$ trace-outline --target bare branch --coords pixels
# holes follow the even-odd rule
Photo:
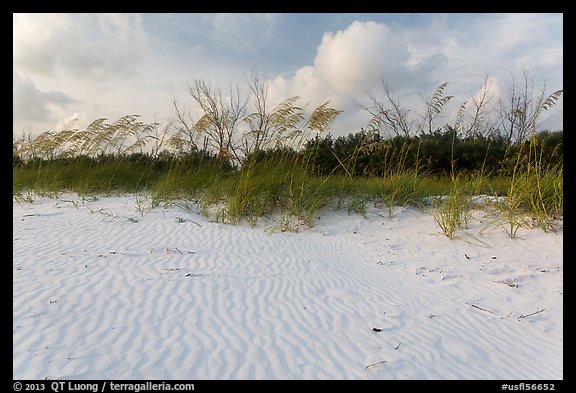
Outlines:
[[[238,125],[245,114],[248,101],[248,98],[243,98],[238,87],[235,89],[230,85],[227,98],[223,97],[222,92],[220,88],[213,88],[207,84],[203,79],[196,79],[192,84],[188,86],[190,95],[199,106],[204,114],[194,127],[195,129],[203,131],[207,137],[207,141],[218,151],[225,149],[231,152],[236,160],[240,161],[241,157],[239,156],[237,143],[234,138]]]
[[[495,123],[491,123],[489,120],[489,107],[491,102],[494,97],[494,93],[490,91],[488,83],[488,76],[486,76],[485,80],[480,92],[472,98],[472,102],[471,106],[472,112],[470,119],[462,129],[462,133],[464,137],[477,137],[482,136],[487,137],[489,134],[495,127]]]
[[[368,106],[361,107],[373,116],[369,123],[368,127],[380,131],[384,131],[387,135],[392,137],[397,136],[410,136],[413,122],[408,119],[409,110],[405,110],[401,105],[398,99],[393,96],[392,91],[388,83],[381,77],[381,83],[384,89],[387,102],[389,106],[385,106],[371,91],[365,91],[370,101]]]

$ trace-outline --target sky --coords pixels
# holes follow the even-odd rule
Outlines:
[[[125,115],[138,114],[142,121],[166,124],[175,117],[172,99],[176,98],[194,118],[199,115],[187,88],[196,79],[202,79],[212,86],[239,86],[242,90],[251,73],[257,73],[268,85],[269,108],[294,95],[313,108],[329,100],[332,107],[344,111],[331,126],[332,135],[344,135],[365,128],[371,117],[362,107],[369,103],[367,91],[383,98],[382,80],[386,81],[401,105],[416,112],[425,98],[444,82],[448,82],[444,92],[454,97],[443,111],[441,122],[453,123],[458,107],[465,101],[477,97],[487,80],[493,104],[508,94],[512,82],[521,83],[525,74],[534,87],[535,94],[543,90],[549,94],[563,87],[563,14],[523,13],[376,14],[332,13],[168,14],[13,14],[13,137],[60,129],[72,125],[80,129],[101,116],[113,121]],[[563,129],[563,105],[561,100],[540,117],[540,128],[554,130]]]

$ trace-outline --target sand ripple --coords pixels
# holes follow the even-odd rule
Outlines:
[[[371,211],[368,219],[335,212],[312,229],[298,233],[271,233],[260,228],[225,226],[174,206],[140,215],[125,196],[56,207],[53,199],[42,199],[31,205],[14,205],[13,294],[13,379],[563,379],[562,282],[562,236],[527,230],[525,240],[510,240],[498,231],[486,236],[484,245],[442,237],[429,215],[414,211],[399,212],[391,219]]]

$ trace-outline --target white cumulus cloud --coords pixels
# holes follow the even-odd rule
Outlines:
[[[314,62],[314,66],[320,78],[332,88],[339,92],[348,93],[356,92],[362,89],[369,88],[377,82],[381,74],[387,79],[398,79],[405,80],[408,72],[406,63],[409,59],[409,55],[406,45],[399,36],[394,34],[389,27],[381,23],[355,21],[345,30],[334,33],[326,32],[323,37]]]

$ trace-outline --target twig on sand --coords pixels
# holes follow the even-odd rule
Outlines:
[[[516,319],[520,320],[520,319],[535,315],[536,314],[543,312],[546,309],[541,309],[543,310],[538,310],[535,312],[528,314],[524,315],[524,314],[521,315]]]
[[[498,283],[506,285],[510,287],[514,287],[513,288],[518,287],[518,285],[516,283],[504,281],[493,281],[494,283]]]
[[[368,369],[376,366],[380,364],[382,364],[388,362],[384,360],[382,361],[381,361],[367,365],[365,368],[366,369]]]
[[[490,313],[494,315],[498,315],[497,314],[491,311],[486,309],[473,304],[468,303],[464,303],[467,305],[473,308],[480,309],[478,310],[484,311]]]

